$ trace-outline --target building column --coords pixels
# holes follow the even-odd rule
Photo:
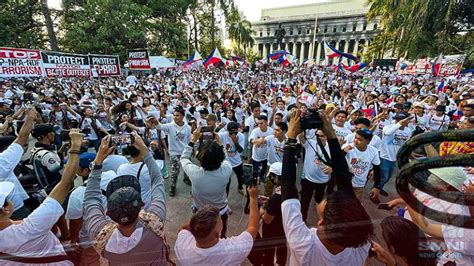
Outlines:
[[[268,44],[264,43],[263,50],[263,58],[267,58],[268,53],[267,52],[267,45]]]
[[[314,58],[314,46],[313,48],[314,42],[312,42],[314,41],[310,42],[309,49],[308,58],[309,60],[313,60]]]
[[[364,51],[363,52],[364,54],[368,52],[369,44],[370,44],[368,39],[367,39],[365,44],[364,47]]]
[[[349,44],[349,40],[345,40],[344,49],[344,53],[348,53],[350,42]]]
[[[339,40],[336,41],[335,49],[338,50],[339,50]]]
[[[316,63],[319,64],[320,62],[320,58],[323,44],[325,43],[321,42],[318,42],[318,45],[316,57]]]
[[[304,46],[305,48],[304,42],[301,42],[300,57],[299,55],[300,61],[298,62],[302,63],[304,59]]]
[[[355,55],[359,54],[358,53],[359,40],[357,38],[355,41],[353,54]]]
[[[293,47],[292,48],[292,44],[293,43],[288,43],[284,46],[286,46],[286,50],[290,53],[292,53]],[[290,48],[290,44],[291,44],[291,51]]]

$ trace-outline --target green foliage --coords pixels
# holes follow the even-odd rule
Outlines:
[[[398,57],[406,57],[411,59],[428,56],[435,56],[441,53],[446,54],[450,53],[449,45],[455,43],[459,33],[473,27],[473,9],[472,0],[448,0],[444,1],[432,0],[368,0],[368,4],[370,8],[368,14],[369,20],[380,16],[381,24],[381,33],[374,41],[370,50],[372,52],[371,56],[379,57],[384,54],[376,54],[376,51],[387,50],[391,50],[393,56]],[[473,43],[467,45],[456,47],[459,53],[464,53]]]
[[[9,0],[0,0],[0,46],[34,48],[44,48],[47,40],[43,31],[41,22],[36,19],[42,16],[41,9],[41,1],[37,0],[25,0],[21,1]]]
[[[254,33],[251,23],[247,20],[242,19],[237,9],[233,7],[230,13],[228,21],[227,21],[229,26],[228,29],[230,38],[237,43],[237,53],[246,56],[247,52],[247,48],[253,46],[255,42],[252,36]]]

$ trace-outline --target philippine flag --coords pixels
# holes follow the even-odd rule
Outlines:
[[[443,91],[443,90],[445,86],[445,81],[446,80],[442,79],[441,83],[438,85],[437,90],[438,93],[442,91]]]
[[[236,67],[237,65],[241,66],[245,64],[245,61],[241,58],[237,56],[232,52],[231,51],[230,57],[231,55],[231,59]]]
[[[280,50],[282,51],[277,51],[268,55],[268,58],[271,60],[278,60],[285,55],[288,55],[289,53],[289,52],[285,50]]]
[[[183,66],[187,66],[193,64],[195,62],[202,60],[202,58],[199,52],[196,50],[194,54],[183,64]]]
[[[439,72],[439,70],[443,62],[443,56],[441,53],[436,59],[432,65],[432,72],[434,77],[438,76]]]
[[[216,65],[221,62],[225,64],[225,60],[222,56],[217,47],[213,51],[206,60],[205,59],[204,65],[206,68],[210,65]]]
[[[343,57],[347,58],[351,60],[358,61],[358,58],[355,56],[351,54],[347,53],[345,53],[336,49],[335,48],[330,46],[325,42],[324,41],[324,46],[325,56],[329,58],[339,57]]]

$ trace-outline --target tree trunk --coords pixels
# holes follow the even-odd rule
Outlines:
[[[48,35],[51,48],[54,52],[59,50],[57,42],[56,34],[55,33],[50,11],[48,5],[47,0],[42,0],[42,12],[45,19],[45,23],[47,30]]]
[[[198,32],[197,25],[196,10],[197,9],[193,8],[192,13],[193,20],[194,26],[193,24],[194,36],[194,46],[195,50],[198,50]]]
[[[214,49],[215,47],[215,16],[214,12],[215,6],[215,0],[211,0],[211,42],[212,48],[210,49]]]

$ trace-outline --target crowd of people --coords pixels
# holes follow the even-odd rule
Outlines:
[[[320,66],[290,66],[270,65],[236,68],[196,68],[186,71],[180,69],[99,79],[58,78],[50,79],[8,79],[0,82],[0,264],[5,265],[31,264],[70,265],[150,265],[239,265],[247,260],[254,265],[364,265],[376,260],[386,265],[474,265],[474,231],[430,220],[407,205],[395,192],[393,179],[398,172],[397,152],[411,137],[426,132],[474,128],[474,79],[470,76],[442,78],[429,75],[400,75],[392,69],[369,68],[363,72],[349,74]],[[180,174],[185,184],[191,186],[192,207],[173,244],[166,241],[167,197],[189,197],[176,188]],[[425,171],[426,179],[439,190],[472,193],[473,168],[450,167]],[[474,143],[458,141],[426,144],[411,155],[411,159],[474,153]],[[232,189],[246,197],[244,212],[248,217],[247,229],[236,236],[228,236],[227,224],[232,214],[228,198]],[[471,216],[474,210],[467,205],[446,202],[415,188],[414,195],[428,207],[453,214]],[[379,221],[372,218],[366,210],[370,204],[382,209],[398,209],[397,213]],[[382,234],[376,239],[375,228],[379,226]],[[307,221],[315,215],[318,222]]]

